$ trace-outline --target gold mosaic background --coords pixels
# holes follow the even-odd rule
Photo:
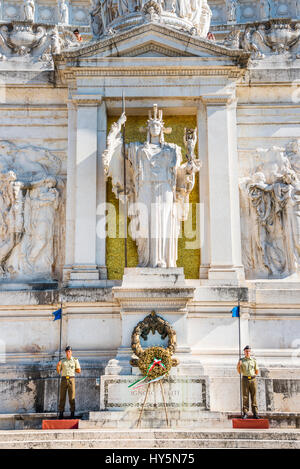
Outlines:
[[[106,261],[108,272],[108,279],[115,280],[122,279],[124,268],[124,239],[119,237],[119,203],[112,191],[112,186],[110,178],[107,183],[107,201],[113,204],[115,208],[117,216],[117,238],[107,237],[106,248]],[[190,242],[194,239],[186,239],[184,234],[178,239],[178,255],[177,266],[184,268],[185,277],[188,279],[199,279],[200,257],[200,249],[185,249],[186,241]],[[165,135],[165,140],[181,146],[183,155],[185,155],[185,150],[183,142],[184,127],[195,128],[197,124],[196,120],[196,116],[164,117],[165,127],[172,127],[172,133],[169,135]],[[144,141],[146,134],[140,134],[138,128],[145,126],[146,116],[128,116],[126,124],[126,143],[133,141]],[[190,196],[190,208],[193,212],[193,230],[196,230],[196,203],[199,203],[199,174],[197,174],[195,186]],[[128,267],[136,267],[138,264],[137,250],[135,241],[128,235]],[[108,118],[108,130],[117,119],[115,117]],[[121,212],[123,207],[121,203]],[[122,212],[120,218],[122,221]],[[130,221],[128,218],[128,226]]]

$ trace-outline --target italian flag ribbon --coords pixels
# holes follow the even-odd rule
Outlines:
[[[129,388],[136,389],[146,384],[150,384],[151,383],[159,380],[163,378],[167,371],[161,376],[157,378],[153,379],[149,381],[146,381],[148,377],[149,374],[155,366],[159,366],[166,370],[166,368],[161,359],[154,358],[153,362],[149,366],[145,377],[136,381],[128,386]]]

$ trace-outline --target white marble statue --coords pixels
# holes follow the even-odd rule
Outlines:
[[[296,17],[298,18],[300,15],[300,0],[295,0],[295,5]]]
[[[226,4],[227,20],[229,22],[236,22],[236,16],[237,4],[237,0],[226,0]]]
[[[34,21],[35,9],[35,4],[34,0],[24,0],[24,18],[26,21],[30,21],[32,22]]]
[[[185,219],[188,210],[186,206],[189,196],[194,184],[194,175],[200,168],[200,162],[195,157],[193,149],[196,143],[196,132],[190,130],[186,132],[185,139],[187,151],[187,162],[183,165],[180,146],[165,142],[163,133],[170,133],[172,129],[165,129],[161,111],[154,104],[154,114],[149,113],[149,117],[146,129],[141,129],[147,131],[147,139],[145,143],[134,142],[126,145],[127,166],[126,191],[128,203],[128,214],[132,221],[131,226],[131,233],[137,244],[140,267],[155,267],[167,268],[176,267],[177,255],[177,244],[181,219]],[[112,178],[113,190],[118,198],[124,199],[124,178],[121,129],[126,121],[126,117],[123,113],[118,122],[113,125],[108,136],[108,145],[103,155],[104,168],[106,175]]]
[[[260,0],[260,4],[259,2],[260,8],[260,12],[261,20],[268,20],[270,17],[271,9],[270,0]]]
[[[60,20],[61,24],[65,24],[63,25],[69,24],[69,11],[68,6],[65,0],[61,0],[60,4],[59,5],[59,12]]]
[[[91,25],[94,36],[99,36],[107,34],[111,30],[123,29],[124,24],[133,26],[151,21],[158,21],[162,23],[166,20],[168,25],[173,24],[180,29],[180,25],[189,32],[194,31],[202,37],[206,37],[210,27],[212,12],[206,0],[92,0],[92,7],[90,11]],[[128,17],[123,19],[124,15]]]
[[[93,0],[92,8],[90,11],[91,25],[94,36],[100,36],[106,32],[107,20],[107,0]]]

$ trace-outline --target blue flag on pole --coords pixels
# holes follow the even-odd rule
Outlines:
[[[61,319],[62,315],[62,310],[60,307],[58,310],[52,313],[54,316],[54,321]]]
[[[240,308],[241,307],[237,306],[233,308],[231,312],[232,312],[232,317],[240,317]]]

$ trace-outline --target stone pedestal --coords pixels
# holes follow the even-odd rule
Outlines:
[[[101,378],[101,401],[100,406],[101,410],[125,410],[129,408],[139,409],[145,396],[146,386],[133,391],[127,386],[142,377],[138,368],[131,367],[130,360],[132,355],[131,344],[131,335],[136,325],[153,311],[170,323],[177,333],[177,344],[175,356],[179,358],[180,363],[178,367],[173,368],[163,384],[167,403],[167,407],[174,409],[192,408],[203,409],[207,407],[205,378],[188,374],[189,366],[190,349],[187,338],[187,302],[193,298],[195,289],[186,285],[182,268],[163,269],[141,268],[125,269],[122,286],[113,289],[115,299],[119,302],[122,320],[122,336],[121,345],[115,358],[109,362],[104,374]],[[160,385],[156,383],[150,387],[146,408],[163,408],[163,403]],[[147,341],[140,340],[143,348],[159,345],[168,346],[168,339],[162,340],[160,335],[156,331],[155,335],[149,334]]]
[[[186,376],[177,376],[171,373],[171,376],[162,381],[167,408],[179,410],[207,410],[206,382],[205,378],[192,377]],[[144,400],[147,386],[140,387],[139,389],[133,390],[127,387],[138,379],[136,376],[101,376],[100,406],[100,410],[109,411],[113,410],[118,411],[129,409],[133,409],[140,410]],[[164,404],[159,381],[150,385],[145,409],[155,409],[160,412],[164,412]]]
[[[135,326],[153,311],[160,315],[172,325],[176,331],[177,335],[177,342],[176,355],[189,354],[190,350],[187,338],[187,302],[193,298],[195,288],[186,285],[182,268],[161,269],[145,268],[125,268],[122,286],[113,288],[114,299],[119,303],[122,321],[122,330],[121,345],[118,350],[117,357],[109,362],[105,373],[110,375],[121,374],[132,374],[131,367],[129,363],[132,354],[131,345],[131,335]],[[156,345],[166,345],[157,333],[144,344],[145,347]]]

